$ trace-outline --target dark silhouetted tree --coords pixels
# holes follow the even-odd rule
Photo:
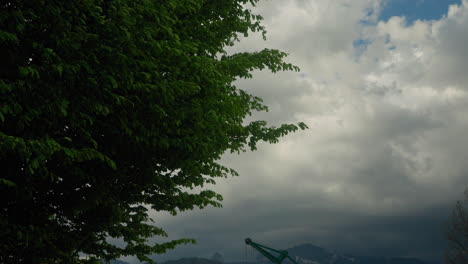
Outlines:
[[[176,212],[209,206],[220,206],[221,196],[213,191],[204,189],[199,192],[189,191],[214,182],[215,178],[237,175],[235,171],[218,163],[222,153],[255,150],[258,141],[276,143],[281,136],[306,126],[302,123],[270,127],[263,121],[243,122],[254,111],[267,110],[261,99],[237,88],[232,82],[240,78],[250,78],[253,70],[297,70],[296,66],[283,62],[286,53],[270,49],[228,55],[225,49],[238,41],[238,36],[258,31],[264,34],[260,16],[252,13],[246,6],[256,4],[257,0],[91,0],[50,1],[9,0],[0,2],[0,263],[76,263],[80,253],[108,260],[124,255],[134,255],[149,262],[148,254],[162,253],[178,244],[193,242],[189,238],[153,245],[147,245],[147,239],[153,236],[166,236],[166,232],[149,222],[148,210]],[[121,239],[123,245],[117,246],[109,242],[109,238]]]
[[[446,256],[447,263],[452,264],[464,264],[468,263],[468,188],[465,192],[464,200],[458,201],[452,214],[450,221],[448,234],[449,246]]]

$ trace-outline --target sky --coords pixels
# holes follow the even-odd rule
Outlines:
[[[468,182],[468,143],[465,136],[468,129],[468,49],[468,0],[282,0],[278,1],[261,1],[254,10],[263,16],[268,33],[266,42],[258,35],[252,35],[238,43],[230,52],[254,51],[266,48],[276,48],[290,53],[287,61],[301,67],[300,72],[271,73],[255,71],[252,79],[236,81],[237,87],[261,97],[270,108],[269,112],[256,114],[251,118],[266,120],[273,125],[304,121],[310,128],[285,137],[276,145],[261,144],[258,151],[223,156],[222,163],[237,170],[241,176],[219,180],[212,188],[224,196],[223,208],[210,208],[181,213],[175,216],[151,211],[156,224],[167,231],[170,239],[189,237],[198,239],[197,245],[183,246],[155,259],[162,260],[191,256],[208,257],[217,252],[223,254],[226,260],[246,260],[244,239],[248,237],[279,249],[285,249],[304,243],[311,243],[337,252],[358,255],[376,255],[418,257],[431,260],[441,260],[446,246],[445,234],[448,217],[457,199],[461,199]]]

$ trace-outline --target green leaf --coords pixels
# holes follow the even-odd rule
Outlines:
[[[16,182],[15,184],[14,182],[7,179],[1,178],[0,179],[0,185],[4,185],[8,187],[14,187],[16,186]]]

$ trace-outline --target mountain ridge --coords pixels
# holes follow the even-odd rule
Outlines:
[[[304,244],[301,244],[288,249],[287,250],[290,256],[299,264],[442,264],[439,262],[433,262],[411,257],[374,256],[357,256],[349,254],[339,254],[318,246],[308,243]],[[238,261],[224,262],[217,259],[211,259],[199,257],[187,257],[174,260],[170,260],[157,263],[166,264],[271,264],[269,260],[258,254],[257,261]],[[285,264],[293,264],[290,260],[286,259],[282,262]],[[111,264],[130,264],[125,262],[111,262]]]

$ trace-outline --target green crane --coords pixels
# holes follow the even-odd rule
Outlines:
[[[277,264],[281,264],[283,260],[287,258],[293,262],[291,263],[298,264],[294,259],[289,256],[287,251],[285,250],[277,250],[260,244],[252,241],[252,239],[246,237],[245,242],[246,244],[252,247],[258,251],[264,256],[274,263]],[[268,250],[274,252],[279,253],[279,257],[276,257],[267,251]]]

